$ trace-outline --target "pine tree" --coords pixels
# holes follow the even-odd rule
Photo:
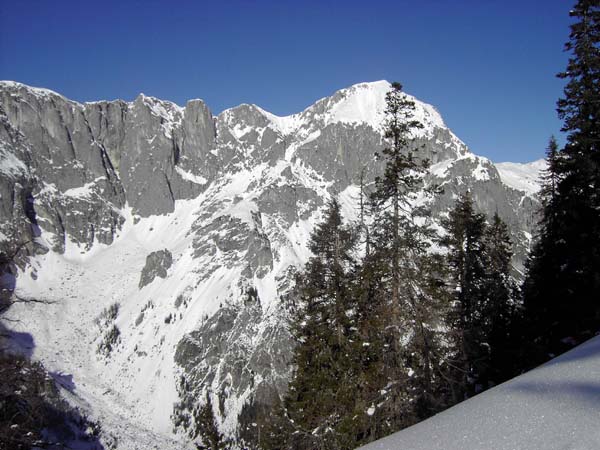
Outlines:
[[[228,448],[228,443],[218,429],[213,412],[212,402],[209,394],[207,392],[205,403],[201,406],[200,406],[196,416],[196,423],[202,440],[202,444],[197,444],[197,448],[200,450],[220,450]]]
[[[515,283],[511,275],[511,260],[513,255],[512,244],[508,228],[496,211],[485,233],[484,239],[486,258],[486,284],[485,288],[487,297],[484,313],[486,339],[489,346],[489,367],[482,382],[488,386],[496,385],[515,376],[515,356],[521,343],[514,331],[515,327],[518,322],[520,312],[515,305],[516,289]]]
[[[429,250],[434,233],[428,224],[429,210],[417,200],[420,193],[431,194],[432,190],[425,187],[423,178],[429,166],[428,160],[423,158],[414,133],[424,126],[414,117],[415,105],[402,91],[400,83],[392,83],[392,89],[386,96],[386,110],[385,137],[389,144],[377,157],[386,161],[383,176],[376,178],[375,191],[372,195],[374,225],[371,238],[373,256],[370,264],[379,269],[381,286],[374,297],[384,296],[389,312],[387,325],[383,330],[387,347],[385,364],[389,399],[382,403],[387,410],[385,414],[391,422],[393,427],[399,428],[411,422],[431,415],[441,409],[439,392],[440,376],[439,372],[441,337],[440,317],[444,307],[444,297],[440,295],[439,282],[436,276],[437,265],[433,263]]]
[[[357,379],[356,354],[357,339],[353,316],[355,309],[352,294],[352,279],[351,272],[354,266],[355,235],[349,226],[343,225],[339,203],[334,199],[329,202],[325,215],[325,220],[315,228],[308,245],[314,256],[310,259],[298,280],[300,303],[292,322],[292,331],[297,343],[294,356],[296,369],[283,404],[269,429],[270,437],[265,441],[267,448],[309,449],[318,448],[326,449],[351,448],[355,441],[355,432],[349,424],[354,409]]]
[[[570,14],[578,21],[571,26],[570,37],[564,48],[571,53],[566,71],[557,75],[568,81],[564,90],[564,97],[557,102],[559,118],[565,121],[562,130],[567,133],[567,143],[560,152],[552,141],[548,155],[549,170],[545,179],[542,199],[544,208],[538,241],[533,250],[528,266],[527,278],[523,287],[525,312],[528,318],[528,340],[535,343],[535,347],[528,357],[525,367],[537,364],[600,331],[600,208],[600,5],[597,0],[579,0]]]
[[[447,234],[440,241],[448,250],[448,262],[456,306],[451,310],[449,319],[453,332],[453,341],[455,352],[452,365],[455,369],[454,402],[458,402],[476,393],[481,389],[482,377],[488,366],[488,355],[485,324],[486,287],[486,263],[484,237],[486,230],[485,216],[476,212],[469,192],[460,196],[453,210],[449,211],[449,217],[442,222]]]

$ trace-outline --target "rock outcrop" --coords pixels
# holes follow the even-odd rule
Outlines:
[[[148,411],[130,417],[141,428],[147,422],[175,425],[181,435],[196,435],[194,413],[210,394],[219,427],[228,435],[248,435],[256,409],[265,408],[286,390],[293,343],[286,326],[287,304],[293,297],[294,272],[311,256],[306,243],[328,197],[338,194],[347,220],[355,219],[361,175],[369,186],[382,167],[372,154],[383,149],[382,123],[388,82],[363,83],[340,91],[293,116],[277,117],[253,105],[242,105],[213,116],[202,100],[191,100],[183,107],[140,94],[132,103],[119,100],[79,104],[50,91],[11,82],[0,82],[0,238],[3,248],[19,248],[17,288],[44,294],[90,323],[104,307],[119,301],[120,344],[104,363],[102,380],[132,409],[144,404]],[[478,209],[490,216],[496,212],[509,224],[516,250],[515,273],[519,275],[536,221],[537,202],[532,192],[509,187],[489,160],[475,155],[448,129],[434,107],[416,101],[416,115],[425,125],[416,137],[432,164],[427,181],[444,189],[431,205],[434,223],[449,210],[460,193],[470,190]],[[31,330],[73,340],[80,368],[90,380],[98,376],[92,349],[97,343],[79,339],[59,315],[50,330],[43,328],[44,314],[15,308],[15,312]],[[176,406],[168,413],[157,403],[143,401],[171,383]],[[41,341],[38,351],[41,358],[66,350],[52,347],[58,338]],[[55,285],[48,261],[68,274],[68,282]],[[83,389],[92,408],[99,389]],[[110,284],[94,274],[94,270],[110,272]],[[98,283],[99,289],[88,289],[89,284]]]
[[[157,277],[165,279],[167,276],[167,271],[171,266],[173,261],[171,252],[166,249],[150,253],[146,258],[146,263],[142,270],[139,283],[138,285],[140,289],[149,284]]]

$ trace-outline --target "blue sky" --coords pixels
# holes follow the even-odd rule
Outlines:
[[[52,89],[78,101],[121,98],[131,100],[140,92],[184,104],[188,98],[203,98],[214,113],[244,102],[255,103],[280,116],[300,111],[318,99],[357,82],[385,79],[402,82],[406,91],[436,106],[451,129],[477,153],[498,161],[529,161],[542,157],[550,134],[559,134],[561,123],[556,117],[555,102],[562,93],[563,82],[553,75],[564,69],[568,56],[562,50],[568,34],[570,0],[514,0],[332,1],[236,1],[111,1],[61,1],[0,0],[0,78]]]

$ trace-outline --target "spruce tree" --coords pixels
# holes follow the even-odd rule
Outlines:
[[[482,387],[482,377],[489,364],[485,321],[487,293],[486,278],[486,261],[484,237],[486,230],[485,216],[475,211],[470,192],[460,196],[454,208],[443,222],[446,233],[441,242],[448,250],[447,258],[450,271],[451,286],[454,293],[455,305],[450,312],[449,322],[453,331],[453,343],[454,349],[453,362],[455,382],[453,387],[454,401],[458,402],[478,392]]]
[[[228,443],[218,429],[213,412],[212,402],[209,394],[207,392],[205,403],[201,406],[200,406],[196,416],[196,423],[202,440],[202,444],[196,444],[196,447],[200,450],[222,450],[228,448]]]
[[[484,237],[486,268],[486,281],[485,287],[487,298],[484,310],[486,340],[489,346],[489,367],[482,380],[485,387],[498,384],[515,376],[515,356],[521,343],[514,331],[515,327],[519,322],[519,311],[514,301],[517,294],[516,286],[511,273],[511,260],[513,255],[512,244],[508,228],[496,211],[486,231]]]
[[[429,164],[420,154],[414,131],[422,126],[413,117],[415,105],[402,91],[398,82],[387,95],[385,134],[388,145],[379,156],[385,163],[384,175],[378,178],[369,202],[372,225],[367,225],[364,185],[361,181],[361,220],[354,231],[342,223],[339,205],[334,199],[328,206],[323,223],[316,227],[309,244],[313,255],[298,278],[299,306],[293,315],[291,329],[297,341],[295,356],[296,370],[287,394],[263,429],[261,444],[265,449],[351,449],[410,425],[445,408],[450,402],[446,381],[446,312],[449,302],[444,282],[444,266],[439,257],[429,251],[435,234],[429,224],[429,212],[420,200],[433,190],[425,189],[423,177]],[[363,256],[359,262],[354,259],[358,246]]]
[[[570,14],[577,20],[571,27],[570,37],[564,48],[571,54],[566,71],[557,75],[567,81],[563,97],[557,102],[559,118],[565,121],[562,130],[567,133],[567,142],[563,149],[557,151],[555,143],[551,143],[548,156],[549,172],[545,179],[542,200],[544,206],[538,241],[532,252],[523,289],[525,311],[528,318],[527,337],[535,345],[528,356],[524,368],[538,364],[544,360],[597,333],[600,329],[600,220],[600,5],[597,0],[579,0]]]
[[[444,308],[444,297],[440,295],[439,282],[429,249],[434,233],[428,222],[429,212],[419,197],[422,193],[431,194],[432,190],[425,187],[424,176],[429,166],[415,135],[423,125],[414,117],[415,105],[402,90],[400,83],[392,83],[392,89],[386,96],[385,137],[388,144],[377,157],[385,162],[384,174],[376,179],[372,202],[374,224],[371,236],[371,265],[379,271],[380,287],[374,294],[376,304],[387,304],[387,324],[382,330],[385,342],[385,372],[388,398],[380,403],[392,427],[398,428],[437,412],[442,406],[444,396],[439,393],[440,379],[441,315]]]
[[[555,137],[551,135],[546,151],[546,156],[547,168],[543,173],[541,177],[542,187],[539,195],[543,208],[547,209],[548,215],[550,216],[556,212],[553,209],[556,200],[558,187],[560,179],[559,175],[560,155],[557,141]],[[555,217],[548,217],[548,222],[555,222]],[[552,223],[549,223],[550,228],[552,228]]]
[[[562,294],[557,295],[557,286],[553,279],[553,272],[557,273],[565,256],[564,241],[562,235],[564,227],[560,224],[564,219],[559,205],[558,188],[560,181],[560,167],[562,155],[554,138],[551,138],[546,151],[547,168],[541,177],[542,185],[539,196],[542,206],[542,214],[536,239],[526,265],[526,277],[522,287],[524,303],[524,317],[521,333],[525,345],[520,358],[522,370],[533,368],[546,360],[551,356],[566,350],[568,346],[559,344],[561,338],[557,328],[564,313],[561,306]],[[563,304],[568,308],[568,303]]]
[[[316,227],[311,237],[309,247],[313,254],[298,280],[300,301],[291,324],[293,334],[297,343],[294,356],[295,372],[284,401],[267,432],[271,434],[264,440],[266,448],[310,449],[319,448],[326,449],[351,448],[355,441],[355,433],[349,423],[352,419],[351,413],[354,409],[357,379],[356,350],[357,341],[354,320],[355,307],[352,295],[352,279],[351,272],[354,266],[355,235],[349,226],[343,225],[339,203],[334,199],[329,202],[323,222]]]

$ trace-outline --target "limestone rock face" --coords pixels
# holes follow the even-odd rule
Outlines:
[[[271,321],[264,315],[257,296],[249,293],[241,305],[224,307],[194,331],[179,342],[175,354],[175,361],[183,370],[177,387],[181,401],[175,406],[173,416],[175,423],[188,424],[184,427],[191,435],[195,429],[194,413],[199,395],[205,399],[207,393],[213,397],[212,403],[218,407],[219,415],[234,423],[228,424],[242,431],[250,428],[253,413],[249,412],[248,405],[256,409],[268,410],[287,385],[287,380],[291,373],[292,340],[282,321]]]
[[[243,104],[214,116],[202,100],[190,100],[184,107],[141,94],[132,103],[119,100],[79,104],[50,91],[11,82],[0,82],[0,242],[4,251],[16,248],[16,287],[47,296],[88,324],[115,301],[121,305],[117,323],[121,341],[101,367],[109,375],[98,377],[97,362],[83,359],[76,363],[88,378],[108,386],[82,387],[92,408],[106,401],[95,394],[110,389],[125,406],[119,418],[145,404],[144,415],[131,415],[128,420],[142,429],[149,423],[163,424],[165,436],[173,430],[192,437],[198,430],[194,415],[209,394],[220,429],[227,435],[252,439],[252,419],[285,393],[290,374],[293,343],[286,324],[294,292],[294,274],[310,258],[307,242],[328,198],[337,194],[346,220],[356,220],[361,177],[368,191],[384,166],[373,156],[387,145],[382,135],[386,94],[391,84],[383,82],[357,84],[323,99],[298,114],[280,118],[254,105]],[[434,226],[452,208],[457,196],[469,189],[479,211],[490,216],[496,212],[508,223],[515,246],[514,273],[519,277],[535,226],[538,204],[533,190],[523,191],[506,184],[493,163],[472,153],[446,126],[433,106],[416,101],[415,115],[425,126],[414,135],[432,165],[426,181],[444,189],[430,204]],[[46,324],[51,319],[41,313],[24,312],[19,317],[34,333],[59,333],[41,341],[37,352],[53,361],[65,349],[52,347],[52,342],[74,342],[74,353],[93,359],[95,342],[82,338],[58,315],[50,328]],[[176,404],[166,414],[162,395]],[[52,284],[62,269],[67,283]]]
[[[3,84],[0,90],[0,106],[5,119],[3,123],[8,139],[0,143],[18,161],[27,168],[26,194],[29,219],[34,226],[30,232],[20,236],[22,240],[33,240],[36,236],[35,225],[51,233],[51,240],[46,244],[55,251],[63,252],[67,238],[89,249],[95,241],[110,245],[116,231],[123,221],[118,211],[125,203],[124,191],[105,148],[95,137],[81,105],[67,100],[57,94],[48,91],[31,89],[19,84]]]
[[[173,261],[171,252],[166,249],[164,250],[156,251],[149,254],[146,258],[146,263],[141,273],[140,280],[138,285],[140,289],[149,284],[157,277],[163,278],[163,279],[167,277],[167,271],[171,266]]]
[[[17,248],[22,245],[26,251],[22,253],[34,253],[35,247],[32,238],[39,235],[39,231],[37,227],[37,218],[33,209],[34,199],[32,193],[34,186],[31,165],[32,155],[22,136],[9,121],[4,109],[0,103],[0,246],[0,250],[4,255],[17,255],[17,262],[23,265],[26,261],[22,254],[15,253]],[[12,267],[8,265],[3,268],[0,278],[9,270],[13,276]],[[0,288],[13,288],[3,284]]]

